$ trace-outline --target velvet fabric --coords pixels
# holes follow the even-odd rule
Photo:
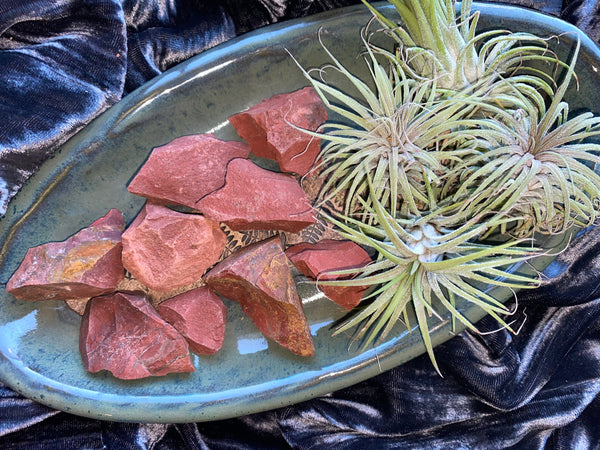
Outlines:
[[[444,378],[437,375],[426,355],[351,387],[297,405],[233,419],[197,424],[140,424],[104,422],[70,415],[27,400],[0,384],[0,448],[5,449],[301,449],[421,449],[585,449],[600,448],[600,227],[593,227],[580,234],[566,252],[562,253],[546,272],[549,281],[544,287],[519,294],[515,324],[517,336],[498,330],[493,320],[484,319],[477,325],[484,334],[462,333],[435,350]],[[175,0],[1,0],[0,9],[0,210],[3,214],[20,187],[61,144],[107,108],[151,78],[187,58],[242,33],[272,23],[352,4],[359,0],[229,0],[223,1]],[[514,0],[515,3],[561,17],[585,30],[596,42],[600,42],[600,6],[595,0],[558,1]]]

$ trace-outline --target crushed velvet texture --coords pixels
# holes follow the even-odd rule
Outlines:
[[[368,449],[372,448],[573,449],[600,448],[600,228],[588,228],[545,272],[550,282],[541,288],[519,294],[518,311],[513,318],[520,333],[514,336],[502,331],[480,335],[464,332],[436,349],[444,379],[437,375],[425,355],[355,386],[290,407],[229,420],[194,424],[127,424],[96,421],[59,412],[25,399],[0,384],[0,448],[71,449],[168,449],[181,448],[234,449],[329,448]],[[355,0],[228,0],[224,1],[164,0],[39,0],[27,1],[3,0],[0,7],[0,211],[5,209],[11,196],[55,149],[95,116],[147,80],[195,54],[235,36],[267,24],[359,2]],[[511,0],[507,2],[543,11],[575,23],[600,43],[600,6],[595,0]],[[497,330],[493,320],[483,319],[477,326],[484,332]]]
[[[228,15],[218,1],[176,0],[169,1],[153,0],[147,1],[123,0],[127,30],[128,60],[125,93],[130,92],[142,84],[171,67],[207,49],[234,37],[236,32],[232,17]]]
[[[4,214],[9,200],[38,167],[64,142],[97,115],[120,99],[124,83],[127,54],[125,25],[121,6],[117,1],[103,0],[94,1],[64,0],[56,2],[44,0],[33,0],[28,2],[0,1],[0,116],[2,120],[0,126],[0,215]]]

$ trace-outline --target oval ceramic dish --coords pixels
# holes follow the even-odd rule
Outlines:
[[[264,28],[214,48],[174,68],[135,91],[76,135],[48,161],[11,203],[9,213],[0,220],[0,282],[6,283],[29,248],[49,241],[62,241],[115,207],[122,211],[129,223],[143,205],[143,200],[128,193],[125,187],[155,146],[162,145],[181,135],[211,132],[224,139],[238,139],[226,118],[274,94],[293,91],[308,84],[287,52],[291,52],[305,68],[320,66],[328,61],[320,46],[318,36],[345,65],[365,74],[366,67],[359,56],[360,32],[372,16],[362,4]],[[331,324],[343,316],[346,311],[315,294],[313,285],[300,285],[316,349],[315,358],[300,358],[266,340],[235,303],[227,301],[228,319],[224,348],[214,356],[194,357],[195,373],[123,382],[106,373],[90,374],[83,369],[77,345],[81,318],[60,302],[20,302],[0,289],[0,379],[17,392],[49,406],[75,414],[107,420],[151,422],[190,422],[220,419],[277,408],[355,384],[425,352],[418,330],[410,334],[400,323],[384,342],[361,353],[349,348],[348,336],[331,337]],[[600,101],[598,97],[600,54],[593,42],[562,21],[529,11],[503,6],[477,5],[481,13],[480,30],[492,27],[529,31],[541,35],[564,34],[556,48],[563,57],[573,48],[573,39],[579,35],[583,44],[577,68],[580,90],[567,96],[574,108],[598,111]],[[452,337],[448,320],[435,328],[432,340],[436,345]],[[473,320],[481,319],[481,310],[465,307],[464,312]],[[562,238],[541,244],[556,249],[566,241]],[[509,299],[511,293],[499,290],[493,294],[501,300]],[[537,267],[545,267],[550,259],[536,261]],[[382,6],[390,17],[393,8]]]

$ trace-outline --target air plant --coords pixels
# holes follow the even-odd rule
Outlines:
[[[533,232],[563,232],[572,226],[591,224],[600,216],[600,178],[589,165],[600,163],[599,146],[586,140],[600,133],[600,119],[588,112],[571,118],[564,97],[573,76],[580,43],[568,65],[547,49],[545,40],[529,34],[495,30],[476,34],[478,13],[470,14],[471,1],[465,0],[457,18],[452,0],[392,0],[405,25],[399,26],[367,4],[397,46],[397,52],[374,46],[363,34],[364,53],[371,79],[364,81],[347,69],[324,47],[333,64],[326,67],[343,74],[353,93],[326,82],[323,68],[302,71],[328,107],[343,119],[342,123],[328,122],[321,132],[309,132],[323,140],[321,175],[326,178],[321,197],[323,204],[342,193],[346,197],[341,210],[321,213],[344,237],[376,251],[374,262],[358,270],[336,272],[353,278],[323,282],[330,285],[370,287],[360,306],[335,333],[356,329],[365,346],[388,335],[398,320],[410,327],[408,310],[413,309],[427,353],[438,370],[430,337],[430,316],[451,315],[453,326],[458,322],[476,332],[476,327],[460,311],[465,302],[478,306],[511,331],[503,316],[510,311],[489,292],[495,285],[513,290],[539,287],[542,277],[535,271],[519,272],[516,268],[545,252],[534,245]],[[549,61],[567,71],[561,83],[540,68]]]
[[[470,105],[454,98],[439,99],[435,86],[408,78],[400,67],[395,70],[387,70],[376,58],[368,43],[364,40],[366,59],[374,88],[351,73],[324,47],[334,64],[330,67],[346,76],[359,93],[360,101],[322,80],[323,70],[304,72],[327,106],[346,120],[342,123],[329,122],[324,125],[324,131],[312,134],[328,142],[320,156],[323,177],[327,180],[322,190],[322,204],[341,193],[345,196],[345,215],[362,214],[362,202],[369,206],[375,200],[394,210],[398,208],[416,215],[428,204],[427,185],[448,183],[449,168],[454,164],[459,164],[471,150],[468,130],[470,122],[466,116]],[[369,192],[367,183],[369,177],[374,187],[373,192]],[[374,216],[364,215],[371,221]]]
[[[361,245],[374,248],[379,254],[376,261],[358,270],[336,272],[337,276],[352,274],[355,278],[321,283],[342,286],[362,286],[371,291],[363,300],[364,307],[337,329],[336,334],[357,326],[359,330],[354,339],[365,338],[363,346],[387,336],[398,320],[402,319],[410,330],[408,307],[412,306],[428,355],[439,373],[429,334],[428,318],[434,315],[441,319],[441,310],[449,311],[453,319],[453,329],[457,320],[473,331],[478,329],[460,312],[457,302],[469,302],[481,308],[507,329],[512,330],[502,317],[511,311],[487,292],[492,285],[513,289],[535,288],[542,282],[537,274],[520,274],[514,270],[514,266],[542,253],[541,249],[532,247],[527,240],[512,239],[499,243],[488,244],[475,241],[491,227],[501,226],[505,219],[495,216],[492,220],[480,222],[479,217],[471,217],[456,204],[440,205],[420,217],[400,218],[392,211],[387,210],[376,199],[371,207],[365,205],[366,213],[376,216],[376,226],[339,214],[334,217],[325,213],[326,219],[338,227],[341,235]],[[373,186],[369,181],[370,190],[373,194]]]
[[[564,78],[545,113],[541,114],[534,108],[512,112],[490,106],[484,107],[495,116],[484,124],[487,128],[486,138],[494,143],[486,146],[490,149],[465,159],[462,167],[468,172],[454,195],[456,199],[469,195],[469,209],[478,208],[482,211],[499,211],[504,216],[516,215],[515,223],[504,225],[502,232],[508,226],[511,232],[519,236],[530,236],[533,232],[556,233],[565,231],[574,225],[583,227],[593,224],[600,214],[600,176],[589,165],[600,164],[600,156],[591,152],[600,152],[600,145],[588,140],[600,134],[600,119],[588,111],[568,119],[569,104],[564,101],[564,96],[573,75],[579,47],[577,43],[572,61]]]
[[[365,0],[362,0],[378,21],[388,32],[396,44],[395,49],[391,52],[380,47],[373,47],[402,67],[414,80],[434,80],[440,88],[452,91],[460,91],[470,88],[481,90],[490,101],[501,102],[509,107],[514,103],[520,105],[523,99],[543,108],[543,94],[552,95],[553,76],[528,63],[549,62],[560,67],[561,63],[549,50],[545,39],[527,32],[512,33],[505,30],[495,29],[481,33],[477,32],[479,12],[471,13],[472,0],[462,0],[460,12],[457,18],[454,0],[421,1],[417,0],[390,0],[401,18],[401,24],[393,22]],[[515,96],[514,92],[520,92],[523,96]],[[503,81],[510,77],[510,83]]]

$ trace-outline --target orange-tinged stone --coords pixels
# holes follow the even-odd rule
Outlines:
[[[67,252],[60,276],[60,278],[67,278],[72,279],[81,277],[87,272],[94,267],[99,254],[106,254],[114,247],[114,243],[111,241],[93,241],[83,243],[79,246],[72,249]]]
[[[190,372],[195,371],[190,358],[187,341],[172,326],[162,319],[142,293],[118,292],[91,299],[88,303],[82,320],[79,345],[84,366],[89,372],[109,371],[116,377],[122,379],[137,379],[152,376],[161,376],[171,373]]]
[[[236,129],[239,135],[247,142],[255,155],[277,161],[282,171],[304,175],[313,167],[320,151],[320,139],[312,136],[302,130],[316,131],[327,119],[327,112],[317,92],[310,86],[291,93],[279,94],[263,101],[247,110],[230,117],[229,121]]]
[[[222,261],[207,273],[204,278],[208,286],[222,296],[238,302],[244,311],[253,321],[261,332],[292,352],[301,356],[314,356],[314,348],[307,320],[304,314],[302,304],[295,287],[290,268],[290,264],[283,251],[280,237],[275,237],[243,248]]]
[[[117,209],[112,209],[104,216],[64,241],[47,243],[28,250],[21,264],[7,283],[6,291],[17,298],[24,300],[62,300],[88,298],[113,291],[125,275],[121,259],[121,236],[125,226],[122,214]]]

